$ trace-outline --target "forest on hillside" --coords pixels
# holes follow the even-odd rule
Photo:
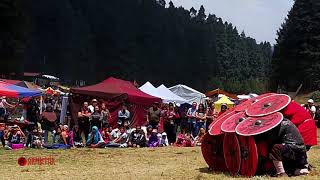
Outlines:
[[[277,44],[275,45],[272,64],[273,64],[273,71],[271,79],[273,88],[277,87],[281,87],[290,91],[294,91],[302,84],[303,89],[309,91],[319,90],[320,86],[320,0],[296,0],[286,19],[278,32]]]
[[[76,80],[84,80],[89,84],[98,82],[110,76],[136,81],[142,85],[145,81],[150,81],[154,84],[159,85],[163,83],[168,86],[180,83],[188,85],[202,91],[220,88],[237,93],[261,92],[266,90],[271,72],[272,49],[270,43],[266,42],[257,43],[253,38],[246,36],[244,32],[239,32],[236,27],[213,14],[207,14],[203,6],[197,10],[193,8],[187,10],[181,7],[177,7],[170,1],[167,5],[165,0],[110,0],[106,1],[96,0],[42,0],[37,2],[29,0],[0,0],[0,22],[7,25],[1,27],[0,36],[1,63],[2,73],[30,71],[39,72],[55,75],[70,83]]]

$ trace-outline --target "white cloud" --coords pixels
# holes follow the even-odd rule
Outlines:
[[[201,5],[204,5],[207,14],[211,13],[216,15],[221,18],[225,21],[231,22],[240,31],[244,30],[247,35],[255,39],[259,42],[264,41],[268,41],[275,44],[276,32],[279,28],[284,19],[291,8],[293,4],[293,0],[171,0],[176,6],[182,6],[189,10],[192,6],[193,7],[198,10]]]

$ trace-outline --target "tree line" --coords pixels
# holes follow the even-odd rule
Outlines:
[[[192,8],[188,11],[182,7],[177,7],[170,1],[167,5],[165,0],[110,0],[106,1],[92,0],[44,0],[40,1],[0,0],[0,7],[1,19],[7,23],[9,28],[0,30],[0,49],[8,54],[1,54],[1,65],[8,72],[35,71],[55,75],[70,83],[76,80],[84,80],[89,84],[98,82],[110,76],[136,81],[142,84],[146,81],[150,81],[154,84],[159,85],[163,83],[168,86],[182,83],[203,91],[219,88],[236,93],[262,92],[268,89],[270,75],[272,71],[272,48],[269,42],[257,43],[253,38],[246,36],[244,32],[239,32],[236,27],[213,14],[207,14],[203,6],[198,10]],[[17,13],[14,21],[8,20],[12,17],[3,13],[3,9],[12,13]],[[10,33],[10,38],[6,38],[6,33]]]
[[[278,32],[277,44],[275,45],[272,64],[273,65],[272,82],[272,89],[281,88],[291,91],[295,91],[302,83],[303,90],[312,91],[320,88],[320,21],[320,1],[316,0],[295,0],[295,2],[287,17]]]

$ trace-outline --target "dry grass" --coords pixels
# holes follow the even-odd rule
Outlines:
[[[0,179],[68,179],[66,178],[81,179],[101,178],[108,179],[197,179],[231,179],[232,177],[228,175],[216,173],[212,173],[207,170],[207,166],[202,157],[200,148],[179,148],[169,147],[165,148],[149,149],[150,148],[137,149],[85,149],[63,150],[37,150],[33,149],[13,151],[0,150],[0,159],[1,165],[0,172],[1,176]],[[54,157],[56,161],[55,165],[31,166],[26,166],[22,167],[17,165],[17,159],[22,156],[27,157]],[[299,179],[320,179],[320,147],[314,147],[309,154],[310,163],[317,167],[309,176],[299,177]],[[268,179],[268,177],[255,177],[252,179]],[[242,179],[240,176],[233,179]]]
[[[312,93],[303,94],[299,94],[296,98],[295,96],[294,100],[301,104],[305,104],[306,103],[309,98],[310,100],[310,98],[314,92],[310,92]]]

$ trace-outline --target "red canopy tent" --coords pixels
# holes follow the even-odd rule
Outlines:
[[[106,104],[112,115],[112,119],[110,123],[113,125],[116,125],[117,119],[117,113],[122,103],[126,102],[130,104],[129,109],[131,113],[132,122],[131,125],[143,125],[146,123],[146,119],[145,108],[149,107],[155,102],[161,102],[161,98],[154,97],[147,94],[136,88],[132,82],[127,81],[111,77],[99,83],[94,85],[84,87],[76,88],[71,88],[70,91],[73,94],[71,98],[71,108],[73,115],[74,119],[77,119],[76,114],[80,108],[80,106],[84,100],[90,100],[87,98],[94,98],[107,100]]]

